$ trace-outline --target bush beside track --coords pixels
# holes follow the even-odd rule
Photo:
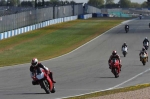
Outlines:
[[[128,87],[115,89],[103,91],[95,92],[83,95],[71,97],[65,98],[62,99],[87,99],[88,98],[89,99],[95,97],[104,96],[118,93],[125,92],[133,91],[138,90],[145,88],[150,87],[150,84],[148,83],[146,84],[141,84],[134,86],[130,86]]]

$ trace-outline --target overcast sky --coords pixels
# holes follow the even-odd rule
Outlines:
[[[74,1],[78,3],[87,3],[89,1],[87,0],[73,0]],[[129,1],[134,2],[143,3],[144,1],[148,1],[146,0],[131,0]],[[118,3],[119,0],[114,0],[116,4],[117,3]],[[68,0],[68,1],[72,1],[72,0]],[[63,0],[63,1],[64,1],[65,0]]]

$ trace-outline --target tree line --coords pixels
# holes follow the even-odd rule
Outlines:
[[[114,0],[88,0],[87,4],[100,8],[145,8],[150,7],[150,3],[149,3],[146,1],[145,1],[142,3],[141,4],[136,2],[131,2],[131,0],[119,0],[119,2],[117,3],[114,2]],[[66,1],[62,0],[48,0],[50,1],[46,0],[27,0],[29,1],[25,0],[1,0],[0,2],[0,6],[25,6],[34,7],[35,5],[35,1],[37,1],[36,3],[38,4],[36,5],[40,7],[41,6],[59,5],[63,5],[72,4],[76,3],[76,2],[72,0],[73,1],[68,2],[70,1],[64,0]]]
[[[119,2],[118,3],[114,3],[114,0],[89,0],[88,3],[90,5],[100,8],[145,8],[150,7],[150,2],[149,4],[146,0],[142,3],[141,4],[136,2],[131,2],[131,0],[119,0]]]
[[[0,2],[0,6],[23,6],[28,7],[26,6],[30,7],[34,7],[36,4],[38,7],[43,6],[60,5],[64,5],[77,3],[74,1],[70,1],[70,2],[66,0],[67,1],[57,0],[48,0],[50,1],[46,0],[27,0],[29,1],[25,0],[1,0]]]

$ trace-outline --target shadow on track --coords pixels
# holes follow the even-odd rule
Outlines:
[[[35,95],[35,94],[37,95],[40,94],[38,95],[45,94],[47,93],[12,93],[10,94],[4,94],[7,95]]]
[[[98,78],[116,78],[114,77],[95,77]]]

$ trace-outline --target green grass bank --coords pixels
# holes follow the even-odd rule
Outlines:
[[[36,30],[22,34],[6,39],[0,41],[0,66],[7,66],[14,65],[18,64],[29,63],[33,57],[37,57],[40,61],[50,59],[67,53],[73,50],[87,42],[96,37],[115,26],[119,24],[123,21],[128,20],[128,18],[91,18],[93,19],[83,20],[77,20],[58,24],[49,26],[41,29]]]
[[[146,83],[148,84],[140,84],[135,86],[131,86],[123,88],[114,89],[110,90],[102,91],[92,93],[79,96],[65,98],[62,99],[87,99],[88,98],[89,99],[95,97],[104,96],[118,93],[125,92],[133,91],[145,88],[150,87],[150,84]],[[123,96],[122,99],[124,99]]]

